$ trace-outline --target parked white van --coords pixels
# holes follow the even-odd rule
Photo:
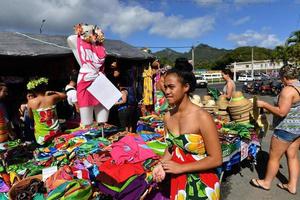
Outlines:
[[[238,81],[253,81],[254,80],[252,76],[250,75],[241,75],[238,77]]]
[[[202,76],[205,80],[210,81],[218,81],[222,80],[222,75],[223,74],[219,73],[215,72],[217,73],[203,73]]]

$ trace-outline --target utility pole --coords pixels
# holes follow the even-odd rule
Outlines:
[[[251,63],[251,76],[254,80],[254,69],[253,56],[254,53],[253,52],[254,51],[252,46],[252,55],[251,58],[252,56]]]
[[[193,71],[194,71],[195,60],[194,55],[194,46],[192,46],[192,59]]]

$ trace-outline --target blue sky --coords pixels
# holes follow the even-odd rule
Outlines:
[[[173,49],[177,51],[188,51],[190,46],[204,43],[217,48],[233,49],[239,46],[252,45],[270,48],[274,48],[277,45],[283,44],[286,38],[294,31],[300,29],[300,0],[118,0],[21,0],[0,0],[0,6],[2,9],[0,13],[0,31],[15,31],[29,33],[38,33],[42,20],[46,19],[43,28],[43,34],[61,34],[68,35],[72,34],[72,28],[74,24],[81,22],[95,24],[99,25],[104,31],[106,38],[113,39],[120,39],[134,46],[141,47],[189,47]],[[161,50],[156,48],[151,51]]]

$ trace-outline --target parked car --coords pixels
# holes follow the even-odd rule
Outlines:
[[[203,88],[207,87],[208,81],[203,78],[203,76],[196,76],[196,86],[199,87],[205,87]]]
[[[255,79],[250,75],[241,75],[238,77],[238,81],[242,81],[240,82],[245,81],[252,81]]]

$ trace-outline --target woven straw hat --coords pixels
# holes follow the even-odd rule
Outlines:
[[[224,95],[220,95],[218,100],[217,103],[219,109],[222,110],[226,110],[228,106],[228,102],[225,96]]]
[[[247,118],[249,119],[250,117],[250,112],[246,112],[244,113],[243,113],[235,115],[231,115],[231,116],[233,120],[237,120]]]
[[[234,92],[228,106],[229,108],[234,107],[241,107],[245,106],[249,104],[251,104],[251,100],[250,102],[247,98],[246,99],[241,91],[237,91],[235,92]]]
[[[211,96],[207,95],[205,95],[204,94],[202,103],[205,104],[209,101],[207,100],[211,100],[212,99]]]
[[[214,100],[208,100],[204,106],[207,107],[216,107],[216,104]]]
[[[229,113],[226,111],[218,111],[214,113],[217,115],[224,116],[229,116]]]
[[[194,95],[190,97],[190,99],[192,102],[193,103],[201,107],[203,107],[203,104],[201,102],[201,97],[198,95],[194,94]]]
[[[242,107],[233,107],[229,108],[230,114],[234,115],[246,112],[248,112],[252,111],[253,107],[252,104],[247,105]]]

